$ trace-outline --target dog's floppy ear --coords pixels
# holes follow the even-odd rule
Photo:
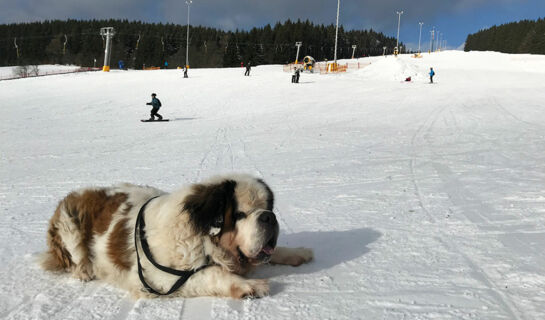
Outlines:
[[[213,235],[218,234],[223,226],[226,212],[236,205],[234,198],[234,193],[236,182],[232,180],[226,180],[222,182],[214,184],[197,184],[192,187],[192,193],[185,198],[183,209],[189,213],[192,226],[197,232],[205,234],[211,233]]]
[[[267,210],[272,211],[274,206],[274,195],[272,191],[268,185],[261,179],[257,179],[257,181],[263,185],[267,194]]]

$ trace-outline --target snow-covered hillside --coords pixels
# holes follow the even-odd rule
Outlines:
[[[372,58],[370,67],[340,75],[302,75],[300,84],[292,84],[281,66],[257,66],[247,78],[243,69],[190,69],[190,79],[183,79],[181,71],[120,71],[65,75],[0,82],[0,102],[2,109],[0,160],[0,319],[479,319],[545,319],[545,95],[545,56],[509,55],[494,53],[445,52],[417,59],[408,56]],[[240,301],[216,298],[131,300],[125,292],[96,281],[84,284],[67,276],[45,273],[34,262],[38,253],[45,250],[46,226],[58,201],[73,189],[93,185],[109,185],[122,181],[151,185],[170,191],[220,172],[253,172],[267,181],[275,192],[281,233],[279,244],[314,248],[315,261],[297,268],[266,266],[251,276],[271,279],[271,297]],[[149,116],[150,93],[156,92],[163,103],[160,113],[172,120],[167,123],[140,123]],[[436,84],[428,84],[427,71],[434,66]],[[411,75],[413,82],[401,81]]]

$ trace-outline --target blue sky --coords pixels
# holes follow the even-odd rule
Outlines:
[[[419,27],[418,21],[424,22],[422,41],[424,49],[429,48],[429,30],[434,26],[443,33],[449,47],[456,48],[463,44],[468,34],[490,26],[523,19],[535,19],[545,16],[545,0],[352,0],[341,0],[341,23],[350,29],[372,28],[395,37],[397,29],[397,19],[396,10],[403,10],[400,39],[414,49],[418,46]],[[184,0],[0,0],[0,23],[7,23],[37,21],[48,19],[61,19],[122,18],[152,22],[168,22],[185,24],[188,10]],[[246,29],[288,19],[308,19],[314,22],[327,24],[335,22],[337,0],[193,0],[191,12],[191,23],[226,29]]]

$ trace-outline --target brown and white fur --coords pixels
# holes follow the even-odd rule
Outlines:
[[[273,211],[274,197],[267,183],[250,175],[234,174],[227,176],[220,176],[201,183],[191,185],[169,194],[152,187],[122,184],[104,188],[89,188],[70,193],[59,204],[50,222],[47,238],[49,250],[43,254],[41,264],[46,270],[70,272],[75,277],[85,281],[99,279],[128,290],[136,298],[156,296],[146,291],[138,276],[134,238],[134,231],[137,215],[144,203],[152,197],[159,196],[148,204],[145,210],[145,233],[153,256],[159,264],[180,270],[191,270],[206,264],[212,265],[196,273],[179,289],[172,296],[192,297],[197,296],[216,296],[237,298],[266,296],[269,292],[268,280],[262,279],[247,279],[242,277],[255,266],[267,262],[297,266],[313,259],[312,251],[304,248],[275,248],[278,235],[278,224]],[[139,254],[146,280],[156,291],[165,292],[169,290],[178,277],[160,271],[149,262],[138,245]],[[213,222],[223,217],[223,225],[218,235],[211,233]]]

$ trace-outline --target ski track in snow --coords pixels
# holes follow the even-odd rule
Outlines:
[[[472,271],[473,276],[482,282],[491,292],[491,294],[504,309],[509,318],[520,319],[518,312],[515,315],[514,309],[509,300],[505,298],[503,293],[496,284],[491,281],[484,271],[480,268],[465,254],[458,249],[456,245],[451,242],[449,238],[438,235],[437,238],[442,245],[447,249],[463,256]],[[460,205],[471,202],[471,197],[464,189],[461,183],[455,180],[456,179],[448,166],[434,162],[432,165],[437,173],[444,182],[454,185],[448,193],[454,205]],[[425,130],[424,138],[431,135],[432,128],[449,106],[445,106],[433,111],[428,119],[419,128],[412,139],[412,145],[414,146],[416,140]],[[433,224],[437,223],[436,219],[424,204],[422,195],[418,187],[418,182],[414,171],[415,159],[411,160],[411,173],[413,176],[413,181],[420,205],[423,210],[428,216],[430,220]],[[472,221],[482,219],[478,212],[474,213],[480,218],[476,219],[472,213],[462,212],[466,217]],[[478,204],[479,209],[483,208],[483,204]],[[439,160],[436,154],[436,158],[431,160]],[[484,210],[485,212],[491,210]]]
[[[510,319],[525,320],[545,318],[545,153],[545,113],[542,101],[545,56],[484,53],[445,52],[414,60],[408,56],[369,58],[371,66],[341,75],[303,74],[299,86],[289,83],[290,75],[279,66],[255,66],[250,77],[243,77],[243,69],[197,69],[190,72],[191,79],[183,79],[178,70],[138,71],[63,75],[1,83],[0,93],[6,119],[0,127],[0,214],[0,257],[0,318],[5,319],[307,319]],[[44,273],[34,261],[44,249],[47,224],[59,199],[74,189],[92,185],[107,185],[124,181],[172,190],[221,172],[250,172],[266,180],[275,192],[277,214],[281,232],[278,245],[313,248],[316,260],[302,267],[264,266],[249,276],[270,279],[271,296],[254,301],[213,298],[132,300],[127,293],[96,280],[85,284],[66,274]],[[161,113],[172,121],[165,123],[139,123],[148,115],[149,94],[156,91],[163,104]],[[427,72],[432,65],[436,71],[437,83],[429,86]],[[409,75],[413,82],[402,82]]]

